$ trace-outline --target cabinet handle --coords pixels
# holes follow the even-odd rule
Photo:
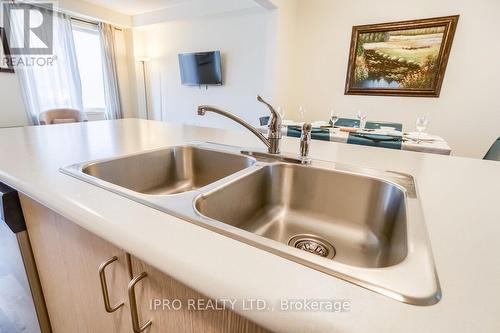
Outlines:
[[[135,292],[135,285],[141,280],[147,276],[147,272],[143,272],[131,280],[128,286],[128,292],[132,321],[133,331],[136,333],[141,333],[152,324],[152,321],[150,320],[141,326],[139,322],[139,318],[138,314],[137,303]]]
[[[110,304],[109,297],[105,272],[105,268],[112,263],[118,260],[119,259],[115,256],[112,257],[108,259],[99,266],[99,274],[104,304],[106,312],[111,313],[115,312],[119,308],[125,304],[123,302],[112,307]]]

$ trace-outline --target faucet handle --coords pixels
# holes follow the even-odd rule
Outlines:
[[[271,118],[269,122],[268,123],[268,138],[278,140],[282,138],[282,131],[281,133],[282,125],[282,119],[281,114],[276,111],[273,107],[272,105],[267,102],[259,95],[258,94],[257,99],[258,101],[266,105],[269,109],[271,113]],[[276,151],[279,151],[278,147]]]
[[[279,122],[281,125],[281,122],[282,118],[280,113],[276,111],[272,105],[264,100],[260,95],[257,95],[257,100],[262,103],[266,105],[274,118],[276,118],[280,120]]]

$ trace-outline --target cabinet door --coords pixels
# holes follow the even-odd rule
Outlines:
[[[28,231],[43,291],[53,331],[57,333],[78,332],[132,332],[130,316],[130,310],[127,299],[127,287],[130,277],[127,262],[127,256],[125,252],[82,228],[29,198],[21,194],[21,201]],[[103,295],[98,270],[101,263],[114,256],[118,258],[105,268],[110,304],[113,306],[122,302],[126,303],[111,314],[105,311]]]
[[[135,277],[144,272],[148,275],[136,284],[135,292],[140,325],[144,325],[149,319],[153,322],[145,332],[152,333],[174,332],[179,333],[218,333],[222,332],[231,333],[235,332],[242,333],[267,333],[268,331],[236,313],[228,309],[220,310],[195,310],[187,305],[189,300],[199,300],[210,301],[207,297],[188,287],[140,260],[132,257],[132,270]],[[161,301],[162,305],[154,306],[155,299]],[[174,304],[174,300],[180,300],[183,304]]]

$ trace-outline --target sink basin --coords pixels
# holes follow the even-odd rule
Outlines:
[[[296,156],[280,155],[242,151],[237,147],[202,143],[167,148],[104,160],[79,163],[62,168],[62,172],[130,199],[220,234],[400,301],[417,305],[431,305],[440,301],[441,293],[417,188],[412,175],[391,171],[384,171],[317,160],[306,166],[295,164]]]
[[[403,190],[397,186],[381,180],[345,173],[287,164],[274,164],[263,168],[199,198],[196,203],[196,209],[203,215],[261,236],[323,256],[348,265],[369,268],[378,268],[390,266],[400,263],[407,255],[405,196]]]
[[[83,173],[101,180],[139,193],[151,195],[167,195],[191,191],[207,185],[255,164],[254,159],[243,156],[189,146],[174,147],[88,164],[81,169]]]

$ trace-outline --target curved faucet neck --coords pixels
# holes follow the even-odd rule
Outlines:
[[[268,138],[266,138],[254,127],[235,115],[212,106],[204,105],[200,105],[197,110],[198,115],[204,116],[208,112],[214,112],[230,119],[236,122],[249,130],[261,140],[268,148],[268,152],[272,154],[280,154],[280,144],[282,136],[281,128],[282,126],[282,117],[273,107],[259,96],[257,96],[257,100],[265,104],[269,109],[271,113],[271,118],[269,122]]]
[[[204,116],[208,112],[213,112],[228,118],[236,122],[249,130],[254,134],[270,149],[271,145],[270,141],[263,136],[257,129],[239,117],[233,114],[217,108],[212,106],[204,105],[200,105],[197,110],[198,115]]]

